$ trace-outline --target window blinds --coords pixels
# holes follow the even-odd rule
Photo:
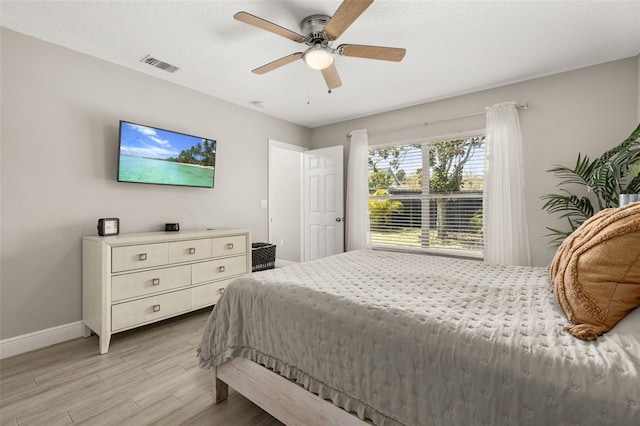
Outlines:
[[[463,138],[391,146],[369,150],[369,205],[372,246],[403,249],[437,249],[481,252],[483,246],[482,235],[482,218],[484,151],[485,135]]]

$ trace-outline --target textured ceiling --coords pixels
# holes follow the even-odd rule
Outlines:
[[[0,24],[7,28],[42,39],[304,126],[313,127],[471,92],[636,55],[640,52],[640,1],[428,1],[376,0],[335,43],[366,44],[407,48],[407,54],[401,63],[338,56],[335,62],[344,85],[329,94],[321,74],[298,61],[264,75],[254,75],[249,70],[300,50],[304,47],[287,39],[234,20],[234,13],[243,10],[298,32],[300,21],[306,16],[319,13],[332,15],[341,1],[13,1],[3,0],[0,4]],[[179,71],[171,74],[139,62],[147,54],[179,67]],[[262,101],[263,107],[252,105],[253,101]]]

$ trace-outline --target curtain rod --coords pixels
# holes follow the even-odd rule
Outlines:
[[[431,124],[453,120],[458,119],[465,118],[478,115],[485,114],[485,111],[479,111],[470,113],[447,117],[429,121],[425,122],[414,123],[398,126],[388,128],[378,129],[372,130],[367,132],[369,135],[374,134],[405,129],[414,127],[425,126]],[[516,108],[521,109],[527,110],[528,106],[527,102],[522,104],[515,104]],[[351,132],[347,134],[347,138],[351,138]]]

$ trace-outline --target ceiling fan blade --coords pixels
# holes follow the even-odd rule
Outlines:
[[[267,64],[252,70],[253,73],[261,75],[290,63],[302,57],[304,53],[300,52],[295,53],[276,60]]]
[[[344,0],[323,30],[330,40],[335,40],[372,4],[373,0]]]
[[[347,56],[383,60],[399,62],[404,58],[406,51],[404,48],[396,48],[375,46],[347,44],[341,44],[336,50],[339,54]]]
[[[321,71],[327,85],[330,90],[341,86],[342,83],[334,63],[330,66],[326,68]]]
[[[284,37],[296,42],[300,43],[304,41],[304,37],[297,33],[288,29],[248,13],[242,11],[235,14],[234,18],[240,21],[257,27]]]

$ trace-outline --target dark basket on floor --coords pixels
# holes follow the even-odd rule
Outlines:
[[[252,272],[266,270],[275,268],[276,250],[276,245],[267,243],[252,243]]]

